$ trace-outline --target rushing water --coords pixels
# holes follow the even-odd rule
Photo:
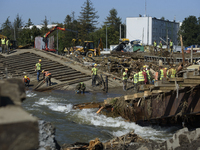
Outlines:
[[[88,142],[93,139],[97,137],[102,141],[106,141],[115,136],[120,136],[126,134],[134,129],[136,134],[137,134],[144,138],[149,138],[155,140],[164,140],[170,138],[174,132],[179,128],[173,127],[165,128],[157,126],[158,127],[142,127],[138,125],[133,122],[126,122],[122,117],[115,118],[107,117],[100,114],[96,114],[97,109],[72,110],[73,105],[86,102],[103,102],[103,100],[109,97],[115,97],[120,96],[120,94],[108,93],[109,94],[99,93],[95,93],[75,94],[74,92],[70,91],[65,92],[61,91],[45,92],[39,92],[27,91],[26,93],[27,97],[22,106],[30,113],[37,117],[49,122],[53,123],[56,128],[56,139],[60,145],[65,143],[84,142]]]

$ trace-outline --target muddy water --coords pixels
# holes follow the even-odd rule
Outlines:
[[[101,102],[105,99],[109,97],[114,97],[121,96],[120,94],[110,93],[106,94],[102,93],[94,93],[76,94],[72,91],[63,92],[63,91],[44,92],[40,92],[26,91],[27,97],[22,106],[30,113],[37,117],[49,122],[53,123],[56,128],[56,139],[61,146],[64,143],[84,142],[88,142],[93,139],[97,137],[102,141],[106,141],[110,139],[115,136],[120,136],[129,132],[134,129],[136,134],[138,134],[144,138],[148,138],[156,140],[164,140],[170,138],[174,132],[179,128],[174,127],[164,128],[159,126],[155,127],[147,126],[149,127],[142,127],[134,123],[126,122],[122,117],[114,118],[106,117],[106,116],[94,113],[99,109],[72,110],[72,106],[75,104],[87,102]]]

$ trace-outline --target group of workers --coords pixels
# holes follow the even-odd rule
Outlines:
[[[40,73],[44,74],[43,75],[43,79],[41,79],[45,81],[47,86],[51,86],[51,73],[48,71],[42,70],[41,63],[42,60],[40,58],[37,64],[36,62],[35,69],[36,72],[37,70],[37,81],[39,82],[40,81],[39,76],[40,78]],[[25,85],[25,86],[29,86],[30,80],[31,79],[27,76],[24,76],[23,81]]]
[[[170,53],[174,52],[173,51],[173,43],[171,39],[169,44],[170,48]],[[154,54],[157,53],[157,43],[155,39],[153,46],[154,44]],[[160,52],[162,52],[162,48],[163,44],[162,46],[162,41],[161,40],[159,44],[159,48]]]
[[[139,85],[148,84],[154,84],[154,81],[162,80],[162,78],[175,78],[176,72],[175,65],[174,65],[168,69],[167,68],[163,68],[162,66],[159,67],[159,71],[155,73],[155,75],[150,71],[150,67],[143,66],[140,70],[136,70],[136,72],[133,77],[134,87],[137,92],[139,91]],[[128,75],[128,70],[126,67],[125,70],[123,73],[123,90],[126,91]]]
[[[4,54],[7,49],[7,54],[9,54],[10,47],[10,43],[9,39],[5,39],[4,36],[1,40],[2,54]]]

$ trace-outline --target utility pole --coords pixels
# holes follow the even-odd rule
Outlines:
[[[106,25],[106,51],[107,49],[107,23]]]
[[[121,38],[121,23],[119,29],[120,27],[120,40]]]
[[[193,46],[191,46],[191,64],[193,64]]]
[[[57,51],[58,49],[58,29],[57,31]]]

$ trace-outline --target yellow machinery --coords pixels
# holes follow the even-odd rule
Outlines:
[[[100,51],[103,50],[103,46],[101,38],[100,38],[98,42],[98,47],[96,48],[94,48],[94,42],[92,41],[84,41],[84,46],[81,48],[77,48],[74,53],[76,55],[84,55],[88,57],[100,56]]]

